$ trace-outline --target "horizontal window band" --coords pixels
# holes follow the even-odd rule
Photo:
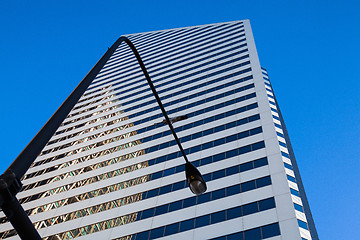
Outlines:
[[[214,180],[219,179],[223,177],[233,175],[238,173],[247,171],[264,166],[269,165],[266,157],[254,160],[245,163],[203,175],[204,179],[208,182]],[[71,197],[71,199],[66,199],[60,200],[54,203],[50,203],[43,206],[26,210],[27,215],[33,215],[41,212],[46,211],[64,206],[83,200],[91,198],[101,195],[100,189],[90,193],[95,193],[95,195],[83,195],[87,193]],[[192,162],[196,167],[202,166],[220,161],[229,158],[247,153],[248,152],[243,150],[247,148],[247,146],[241,148],[235,149],[228,151],[219,153],[216,155],[203,158]],[[141,199],[143,200],[164,194],[182,189],[187,188],[187,182],[185,180],[178,182],[174,183],[157,188],[141,193]],[[160,170],[161,174],[156,174],[158,179],[159,175],[164,176],[168,176],[169,174],[173,174],[184,171],[184,165],[175,166],[175,170],[171,170],[172,168],[165,170],[161,171]],[[128,198],[133,199],[139,194],[135,194],[124,198],[123,197],[122,202]],[[6,217],[0,219],[0,223],[4,223],[6,221]],[[152,161],[154,162],[147,164],[156,164],[161,162]],[[247,188],[251,188],[252,184],[249,183]],[[115,188],[110,188],[113,192]],[[148,175],[148,182],[150,178]],[[255,186],[259,186],[259,183]],[[245,184],[243,188],[245,190]],[[116,191],[122,189],[118,189],[114,191]],[[254,151],[256,150],[254,147]]]
[[[255,93],[252,93],[242,97],[219,104],[215,105],[214,107],[210,107],[206,108],[206,111],[201,110],[191,113],[187,114],[189,118],[196,115],[204,113],[208,111],[213,111],[210,109],[218,109],[224,106],[230,105],[234,103],[240,102],[245,100],[250,99],[256,96]],[[132,125],[132,126],[145,123],[154,119],[162,117],[162,114],[158,114],[132,123],[125,124],[128,125]],[[50,141],[51,144],[58,142],[77,136],[84,132],[89,130],[84,130]],[[234,93],[238,90],[236,90],[232,93],[231,91],[199,101],[194,104],[201,104],[206,102],[211,101],[222,96],[226,96]],[[192,104],[190,105],[186,105],[176,109],[172,109],[169,114],[173,114],[196,105]],[[104,116],[104,120],[115,116],[123,113],[123,111]],[[85,126],[88,123],[82,123],[80,124],[68,129],[70,130],[68,131]],[[125,117],[118,120],[114,120],[110,122],[111,124],[117,122],[123,121],[129,118]],[[108,122],[100,125],[91,127],[96,129],[102,128],[103,125],[108,125]],[[252,75],[247,77],[241,79],[241,80],[252,79]],[[66,129],[56,133],[62,133],[67,132]]]
[[[283,134],[281,133],[276,131],[277,136],[284,138],[285,138]]]
[[[185,31],[193,31],[188,34],[184,33],[180,33],[176,38],[164,39],[160,38],[158,42],[159,44],[155,45],[151,43],[147,47],[142,44],[133,43],[137,48],[137,49],[141,54],[143,60],[146,60],[147,54],[144,52],[147,52],[146,48],[152,49],[154,53],[153,56],[156,56],[156,50],[161,49],[161,46],[165,47],[166,46],[172,46],[175,44],[187,44],[182,39],[184,34],[188,35],[189,41],[192,42],[195,36],[196,35],[204,37],[206,33],[211,35],[215,29],[211,27],[207,27],[202,29],[189,29]],[[127,46],[124,46],[123,51],[114,52],[108,61],[107,60],[106,69],[109,70],[121,60],[120,64],[127,64],[134,60]],[[224,29],[217,29],[217,31],[221,31]],[[173,40],[180,38],[177,42]],[[121,44],[118,48],[123,46]],[[168,42],[168,44],[165,43]]]
[[[185,41],[181,42],[178,41],[178,48],[174,48],[172,45],[167,52],[162,46],[159,51],[153,51],[156,49],[151,49],[151,59],[146,59],[147,57],[139,50],[143,60],[150,66],[149,71],[153,71],[152,65],[158,66],[157,62],[165,59],[169,61],[172,58],[179,57],[179,52],[176,52],[178,50],[182,50],[183,53],[186,48],[191,50],[196,48],[199,52],[199,48],[205,44],[213,43],[213,42],[232,35],[243,32],[245,30],[232,28],[225,31],[221,29],[214,31],[209,35],[202,37],[207,39],[202,39],[197,36],[193,39],[196,41],[191,41],[191,39],[187,37]],[[121,71],[130,67],[128,64],[120,62],[112,58],[113,59],[108,61],[117,61],[113,64],[116,65],[122,64],[124,66],[116,71]],[[128,62],[137,66],[135,59],[131,53],[127,58],[121,60],[131,60]],[[94,92],[86,93],[82,96],[86,96]],[[201,44],[199,46],[194,48],[194,44]],[[183,46],[185,42],[188,46]],[[167,54],[174,52],[174,53],[169,55]],[[106,64],[104,67],[108,67]],[[158,56],[155,54],[159,54]],[[106,69],[108,68],[103,68]]]
[[[281,145],[283,147],[287,148],[287,147],[286,143],[284,143],[280,141],[279,140],[279,145]]]
[[[111,175],[104,174],[68,184],[69,185],[62,186],[43,192],[24,198],[19,199],[19,203],[24,203],[30,201],[60,193],[66,191],[86,185],[99,181],[107,179],[114,176],[121,175],[121,172],[114,171]],[[227,137],[204,143],[190,148],[184,149],[185,154],[190,154],[210,148],[234,141],[254,135],[262,133],[262,127],[258,127],[246,131],[231,135]],[[163,148],[167,148],[173,141],[173,145],[176,144],[174,140],[166,144],[159,144],[155,150],[154,146],[140,151],[144,154],[151,152],[157,151]],[[176,152],[171,155],[175,158],[180,157],[181,152]],[[264,147],[263,144],[256,146],[253,144],[252,148],[260,148]],[[197,133],[192,135],[194,135],[194,139],[202,136]],[[153,180],[152,178],[159,175],[154,174],[150,174],[150,179]],[[250,145],[249,146],[245,151],[252,151]],[[209,135],[213,133],[208,132]],[[219,129],[222,131],[225,129]],[[180,142],[182,139],[180,137]],[[248,122],[244,122],[243,124]]]
[[[208,89],[177,99],[170,102],[164,103],[164,107],[168,107],[168,106],[188,100],[196,97],[204,95],[208,93],[216,91],[221,89],[224,88],[235,85],[242,82],[252,79],[252,76],[248,76],[243,78],[242,78],[229,82],[216,86],[211,87],[212,86],[209,85],[214,84],[219,82],[221,78],[217,78],[206,82],[201,83],[197,85],[183,89],[182,88],[181,90],[179,86],[179,91],[168,94],[161,97],[162,102],[163,101],[176,96],[182,94],[207,86],[210,86]],[[155,101],[151,99],[152,100],[137,105],[125,108],[123,110],[127,112],[138,109],[138,108],[146,106],[157,102]],[[122,103],[122,107],[123,107],[132,103],[135,103],[144,99],[149,98],[153,96],[152,94],[150,94],[125,102]],[[224,76],[224,79],[228,79],[230,77]],[[181,87],[185,87],[182,84]]]
[[[164,228],[171,225],[167,225],[142,232],[136,234],[135,239],[141,239],[139,240],[149,239],[153,239],[174,234],[180,232],[187,231],[196,228],[196,221],[198,221],[198,227],[205,226],[221,222],[230,220],[236,218],[245,216],[264,211],[275,208],[275,202],[274,197],[269,198],[253,202],[248,204],[230,208],[221,211],[215,212],[194,218],[184,220],[175,224],[179,225],[177,232],[169,231],[167,235]],[[127,215],[104,221],[68,231],[62,233],[56,234],[62,239],[71,239],[104,230],[122,225],[129,223],[135,222],[137,219],[137,213]],[[130,219],[130,220],[124,222],[123,218]]]
[[[225,84],[222,86],[215,87],[192,95],[186,96],[188,97],[180,98],[178,99],[168,103],[169,104],[164,104],[164,107],[171,106],[169,105],[174,105],[180,102],[185,101],[192,98],[208,94],[221,88],[222,87],[228,87],[233,85],[253,78],[249,77],[248,77],[246,78],[240,79],[232,82],[229,84]],[[224,95],[229,95],[234,93],[238,91],[244,91],[250,89],[254,87],[254,84],[250,84],[248,85],[240,88],[239,87],[237,91],[236,90],[232,90],[225,93]],[[40,154],[40,156],[44,155],[47,153],[53,152],[53,150],[51,149],[47,149]],[[69,147],[75,145],[72,143],[68,143],[67,146]],[[63,149],[66,147],[56,147],[57,150]],[[88,146],[94,146],[94,144],[90,145]],[[223,97],[223,94],[219,95]],[[136,106],[138,108],[139,106],[140,105]],[[146,105],[148,104],[150,103],[146,103]],[[155,108],[155,110],[157,109],[159,108]],[[93,149],[93,147],[90,148]]]
[[[215,87],[210,88],[194,94],[184,97],[180,99],[174,100],[163,105],[166,107],[182,101],[206,94],[211,92],[243,82],[252,79],[252,76],[248,76],[250,77],[243,78]],[[205,83],[201,83],[195,86],[190,87],[185,89],[181,89],[178,91],[161,97],[162,101],[169,98],[192,91],[199,88],[207,86],[219,82],[219,79],[215,79]],[[141,107],[147,106],[153,103],[156,103],[156,100],[152,99],[147,102],[142,103],[122,110],[127,112],[138,109]],[[135,103],[139,101],[144,99],[153,97],[153,94],[147,94],[147,95],[133,99],[134,100],[127,101],[122,103],[121,106],[122,107],[132,103]],[[79,114],[96,109],[100,106],[98,105],[87,109],[80,111],[75,114],[69,114],[73,117]],[[105,106],[111,103],[119,102],[119,98],[114,100],[112,98],[110,101],[102,104]],[[80,119],[74,119],[63,123],[62,126],[78,121]],[[123,100],[128,98],[128,96],[120,98]],[[89,117],[93,116],[91,113]],[[80,118],[84,119],[84,116]],[[182,86],[181,84],[178,86]]]
[[[301,220],[297,219],[299,227],[305,229],[305,230],[309,230],[308,227],[307,223]]]
[[[248,60],[247,62],[240,63],[223,69],[194,79],[194,78],[189,81],[178,84],[169,88],[157,91],[158,94],[160,94],[171,90],[174,89],[182,87],[187,84],[193,83],[199,81],[221,74],[225,72],[231,71],[237,68],[247,65],[251,64]],[[186,79],[204,72],[206,69],[205,70],[196,72],[191,74],[168,81],[158,85],[157,87],[159,87],[170,84],[171,83],[178,82],[184,79]],[[136,95],[140,94],[144,92],[148,92],[149,90],[147,87],[146,89],[140,90],[134,93],[118,98],[117,101],[120,101]],[[71,119],[73,120],[63,122],[60,127],[65,126],[69,124],[80,120],[92,116],[92,114],[88,114],[90,115],[83,116],[79,119]],[[251,68],[248,68],[248,69],[240,71],[237,73],[231,73],[231,74],[227,76],[227,78],[251,71]],[[149,94],[145,96],[140,98],[139,100],[145,98],[153,96],[151,95],[153,94]],[[219,67],[223,65],[222,64],[219,64],[215,67]],[[140,86],[139,87],[143,86],[149,86],[146,84],[144,84]],[[134,90],[139,88],[134,86]],[[231,60],[230,62],[236,61],[236,58],[235,60]],[[120,94],[124,92],[118,92],[120,93],[116,93],[116,94]],[[225,65],[229,64],[229,62],[226,62]],[[114,91],[118,90],[119,89],[114,89]],[[121,105],[118,106],[122,106],[122,103]],[[122,88],[121,86],[120,89]]]
[[[111,88],[111,86],[107,86],[102,89],[104,90],[108,90],[97,96],[101,98],[99,98],[87,103],[85,103],[82,105],[77,105],[79,104],[79,100],[77,103],[71,111],[69,115],[67,117],[71,116],[74,111],[78,109],[86,107],[101,101],[106,101],[104,100],[110,99],[116,96],[115,94],[107,95],[114,92],[113,91]]]
[[[296,179],[293,177],[289,175],[286,175],[288,180],[294,183],[296,183]]]
[[[119,239],[128,239],[130,238],[136,240],[154,239],[194,229],[200,227],[206,226],[217,223],[230,220],[236,218],[264,211],[275,208],[275,201],[273,197],[254,202],[244,205],[227,209],[209,214],[185,220],[175,223],[156,228],[131,235],[124,237],[116,238]],[[245,239],[256,240],[259,238],[252,238],[248,237]],[[247,232],[245,236],[246,236],[250,233]]]
[[[228,87],[234,84],[240,83],[252,79],[252,75],[245,77],[231,82],[226,84],[222,85],[224,87]],[[60,137],[57,141],[56,139],[49,142],[48,145],[64,140],[65,140],[72,137],[65,136],[61,138]],[[208,101],[212,101],[212,99],[214,99],[218,98],[222,96],[222,94],[209,98],[205,100]],[[224,96],[228,95],[233,94],[233,91],[229,91],[223,94]],[[247,88],[251,88],[251,86],[255,86],[253,84],[251,85],[247,85],[246,89]],[[78,133],[74,133],[69,136],[77,136]],[[141,123],[138,121],[134,124],[132,123],[133,126]],[[172,102],[175,104],[179,101],[176,100]],[[203,94],[205,93],[201,92],[196,94],[198,94],[204,95]],[[63,129],[62,131],[58,131],[61,133],[65,132],[64,131]],[[198,102],[197,103],[197,104],[201,104],[202,101]],[[241,88],[236,91],[234,91],[234,93],[240,90],[241,90]],[[49,149],[44,151],[43,152],[49,151]],[[218,86],[214,89],[217,90]],[[207,93],[209,92],[207,91],[203,91]],[[167,103],[167,106],[169,106],[169,103]],[[84,124],[80,124],[81,127]],[[129,117],[126,117],[123,119],[127,118]],[[215,80],[218,81],[218,79]],[[188,108],[188,106],[185,107]],[[172,111],[174,112],[173,109]],[[246,90],[245,88],[244,90]]]
[[[184,171],[184,165],[182,165],[169,169],[172,171],[165,170],[139,177],[120,183],[99,189],[88,193],[82,194],[81,200],[83,200],[105,194],[108,192],[116,191],[126,187],[143,183],[148,181],[157,179],[161,177],[173,174]],[[220,161],[227,158],[243,154],[261,149],[265,147],[264,141],[263,141],[245,146],[229,151],[225,155],[225,153],[216,155],[214,161]],[[39,193],[31,196],[29,196],[19,199],[19,202],[22,203],[33,201],[39,199],[43,193]],[[194,161],[194,165],[203,164],[210,164],[212,159],[208,157],[204,159],[202,163]],[[174,153],[169,155],[169,157],[174,157],[174,158],[178,157],[179,153]],[[210,175],[204,175],[205,182]],[[217,171],[219,172],[219,176],[223,175],[222,171]],[[153,162],[148,164],[154,164]]]
[[[239,87],[237,90],[233,90],[204,99],[181,107],[182,108],[173,109],[169,111],[168,110],[168,114],[171,114],[175,112],[183,110],[185,108],[189,108],[203,103],[208,102],[221,97],[222,96],[226,96],[230,94],[236,93],[240,91]],[[220,81],[240,75],[249,71],[251,71],[251,68],[249,68],[238,72],[229,74],[229,75],[221,77],[216,79],[216,81]],[[162,116],[162,114],[157,114],[157,115],[150,117],[152,118],[147,118],[140,121],[134,122],[135,125],[148,121],[150,121],[145,119],[149,119],[151,120]],[[234,81],[240,83],[241,82],[246,81],[252,79],[252,75],[250,75]],[[63,130],[58,131],[54,134],[57,135],[63,133],[67,131],[67,129],[63,129]],[[150,111],[154,111],[158,108],[155,107],[151,109],[153,110],[147,110],[141,111],[147,113]],[[71,127],[70,129],[75,128],[73,127],[78,128],[75,126],[82,126],[86,124],[87,123],[81,123],[81,124]],[[139,115],[140,113],[136,114],[133,114],[129,116],[125,116],[131,118]],[[232,83],[227,84],[223,85],[225,87]],[[87,117],[91,117],[92,115],[91,114],[86,116]],[[120,113],[123,113],[123,110],[121,110]]]
[[[158,56],[158,52],[166,54],[173,52],[178,49],[174,47],[180,47],[178,46],[184,47],[184,44],[194,44],[194,39],[197,43],[199,38],[202,40],[209,35],[215,37],[214,33],[217,33],[221,31],[230,31],[234,29],[226,29],[226,27],[217,29],[211,26],[203,28],[193,29],[192,28],[193,32],[184,36],[177,37],[169,41],[168,40],[168,44],[159,44],[156,46],[149,46],[149,49],[147,50],[141,45],[143,44],[138,45],[134,43],[137,47],[142,57],[142,59],[146,61],[148,57],[147,53],[151,52],[151,56]],[[120,53],[116,53],[114,52],[108,62],[110,64],[116,61],[121,57],[125,60],[132,60],[132,55],[128,54]],[[161,38],[159,42],[164,42]],[[124,50],[126,51],[126,45]],[[162,52],[161,49],[165,49]]]
[[[183,142],[189,141],[200,137],[208,135],[221,130],[225,130],[251,122],[258,120],[261,117],[257,114],[252,116],[222,125],[218,126],[214,128],[205,130],[200,136],[198,132],[195,136],[190,135],[180,138],[180,141]],[[82,171],[82,168],[71,172],[67,172],[62,175],[58,176],[54,176],[50,178],[30,184],[24,185],[21,191],[25,191],[37,187],[56,181],[64,179],[70,176],[77,175],[97,169],[108,165],[104,164],[99,164],[99,163],[92,166],[88,166],[86,171]],[[134,142],[139,142],[138,144],[153,140],[157,138],[163,137],[171,134],[171,131],[165,131],[149,138],[149,137],[133,141]],[[229,116],[240,113],[245,109],[248,110],[257,106],[257,104],[252,104],[245,108],[240,108],[227,112],[227,116]],[[198,124],[202,123],[206,123],[217,120],[222,116],[226,115],[223,113],[215,116],[210,117],[206,119],[194,122]],[[180,132],[187,129],[195,123],[191,123],[181,127],[176,128],[175,131]],[[33,176],[37,176],[42,173],[43,175],[44,171],[42,170],[26,175],[26,178],[29,178]],[[164,143],[159,145],[164,149],[166,143]],[[111,161],[111,164],[117,163],[119,161]],[[172,143],[168,142],[168,146],[173,145],[173,140]],[[148,150],[139,150],[145,152]],[[122,170],[116,170],[122,172]]]
[[[186,208],[200,204],[227,197],[253,190],[259,188],[271,185],[271,181],[270,176],[268,176],[223,188],[197,196],[195,196],[180,200],[137,212],[137,217],[136,222],[150,217],[156,216]],[[34,223],[35,228],[38,229],[55,225],[60,223],[98,213],[104,211],[127,205],[136,202],[147,199],[144,193],[136,194],[131,202],[125,202],[123,198],[104,203],[59,216],[37,222]],[[268,162],[261,160],[263,164]],[[248,165],[254,161],[246,163]],[[2,235],[0,232],[0,239]],[[240,165],[240,170],[242,165]]]
[[[122,106],[124,106],[134,102],[136,102],[143,99],[148,98],[152,96],[152,94],[147,94],[147,95],[128,101],[122,102]],[[126,100],[130,97],[137,95],[138,95],[144,92],[148,92],[148,90],[147,88],[145,89],[132,94],[123,96],[117,99],[118,100]],[[193,69],[186,69],[186,70],[173,74],[169,76],[164,77],[158,80],[162,80],[188,72]],[[135,89],[137,89],[137,87],[135,87],[125,91],[117,92],[116,95],[119,95]],[[185,84],[184,83],[181,83],[177,85],[172,87],[172,89],[175,88],[181,87]],[[166,84],[170,84],[171,83],[176,82],[180,79],[177,79],[177,81],[173,81],[173,80],[166,82]],[[116,88],[112,91],[120,90],[124,87],[120,87],[122,88]],[[241,59],[244,59],[248,57],[248,55],[241,57]],[[161,90],[159,93],[166,93],[166,91],[164,92],[164,90]],[[240,51],[242,52],[246,52],[248,50],[246,49],[244,50]],[[195,69],[201,66],[197,66],[193,68]],[[187,82],[186,84],[189,84],[194,82]],[[163,95],[161,98],[161,99],[165,99]],[[210,64],[210,62],[207,62],[206,65]],[[209,81],[208,85],[212,84],[210,82]],[[140,85],[143,86],[148,86],[146,85]],[[217,58],[216,61],[219,61]],[[213,80],[211,82],[214,83]],[[151,77],[154,78],[154,76]],[[166,95],[169,96],[169,95],[170,94]]]
[[[191,37],[192,37],[196,34],[203,34],[215,28],[211,26],[207,26],[203,28],[191,28],[175,30],[176,31],[161,32],[152,37],[148,37],[148,41],[142,41],[140,42],[135,40],[134,44],[137,46],[142,47],[138,49],[143,53],[149,49],[159,49],[157,48],[168,46],[174,43],[174,40],[180,38],[180,39],[184,37],[184,35]],[[127,49],[125,45],[123,51],[119,51],[118,49],[114,52],[112,57],[116,57],[120,55],[123,55]]]
[[[236,93],[248,90],[248,89],[243,87],[239,88],[233,90],[210,97],[182,106],[178,108],[167,111],[168,115],[173,114],[179,111],[185,110],[189,108],[195,107],[199,105],[213,101],[216,99],[222,98]],[[236,99],[223,102],[214,106],[208,107],[192,113],[188,115],[188,119],[196,115],[202,114],[213,110],[222,108],[227,105],[230,105],[235,103],[244,101],[255,97],[257,94],[253,93],[238,98]],[[36,166],[50,162],[67,156],[67,153],[62,153],[62,154],[34,162],[32,166]],[[136,126],[155,119],[163,117],[163,113],[159,113],[150,117],[147,117],[132,123]],[[154,111],[158,109],[156,108],[151,109],[137,113],[136,116],[146,114],[148,114],[151,110]],[[131,115],[127,118],[134,118],[135,116]]]
[[[258,240],[266,239],[272,237],[279,236],[280,234],[280,230],[279,223],[277,222],[275,223],[274,223],[255,228],[250,229],[226,235],[220,236],[222,237],[212,238],[211,240]]]
[[[154,78],[155,77],[154,73],[170,67],[165,63],[167,62],[176,60],[175,62],[171,62],[171,66],[199,57],[206,55],[225,48],[225,46],[233,46],[239,43],[246,41],[246,39],[238,39],[245,36],[245,34],[239,34],[245,31],[241,30],[234,33],[229,33],[214,41],[208,41],[208,43],[203,44],[198,47],[194,49],[189,49],[189,51],[178,53],[168,56],[161,55],[157,61],[161,61],[165,59],[167,61],[151,65],[148,70],[151,72],[151,77]],[[116,65],[122,64],[122,67],[116,66],[112,68],[112,71],[105,75],[99,76],[102,77],[108,75],[115,72],[123,74],[124,75],[119,76],[119,74],[108,76],[91,84],[86,91],[90,91],[90,90],[118,80],[123,78],[122,84],[141,76],[140,74],[133,76],[131,75],[137,74],[138,65],[131,53],[131,59],[134,60],[131,65],[125,65],[120,62]],[[224,46],[217,47],[218,45],[223,44],[230,41],[234,41]],[[164,73],[157,73],[156,76],[163,74]],[[177,70],[174,68],[170,69],[170,71]],[[187,64],[182,66],[183,67],[190,65],[191,64]],[[109,79],[113,78],[115,77],[117,78],[107,81]],[[229,38],[225,40],[221,40],[224,38]],[[202,53],[198,53],[201,51],[206,51]],[[180,58],[184,58],[185,59],[177,60]],[[191,54],[195,54],[194,56],[190,56]],[[213,50],[207,50],[211,48]],[[127,78],[131,76],[131,78]],[[92,92],[96,92],[96,90]]]
[[[281,150],[281,154],[282,156],[287,158],[290,159],[290,158],[289,154],[282,151]]]
[[[219,114],[196,122],[179,127],[174,130],[178,131],[182,131],[201,123],[203,121],[203,125],[207,123],[211,120],[217,120],[218,118],[231,116],[232,115],[241,113],[255,108],[258,106],[257,103],[254,103],[228,112]],[[24,176],[24,179],[26,179],[44,174],[53,171],[57,170],[60,166],[64,165],[65,166],[71,166],[73,161],[69,161],[71,162],[62,163],[59,165],[49,168],[37,171],[37,172],[30,173]],[[254,121],[258,119],[259,115],[258,114],[249,117],[238,120],[239,122],[240,123],[244,123]],[[203,110],[207,110],[211,111],[215,109],[211,109],[207,108],[202,110],[191,113],[188,114],[189,118],[207,112]],[[107,160],[101,163],[100,162],[100,166],[107,166],[108,164],[112,164],[116,163],[120,161],[119,158],[117,158],[113,160]],[[156,128],[156,125],[153,125],[139,130],[137,130],[142,132],[151,130]],[[80,174],[77,171],[73,173],[76,174]],[[231,100],[230,103],[233,104],[233,100]],[[95,165],[91,167],[93,167],[96,169]],[[222,103],[224,104],[225,107],[226,103]],[[129,158],[124,158],[125,160]]]
[[[162,38],[157,41],[162,43],[161,45],[159,44],[157,48],[151,47],[147,47],[148,49],[142,48],[142,44],[140,50],[142,55],[146,60],[150,56],[152,56],[157,53],[170,52],[174,51],[175,48],[182,49],[187,46],[182,45],[185,43],[189,44],[190,46],[198,43],[200,38],[202,43],[207,38],[212,37],[210,38],[216,37],[212,34],[222,31],[228,32],[229,31],[234,31],[240,27],[244,27],[239,22],[234,24],[230,25],[212,26],[206,26],[198,28],[192,28],[193,32],[189,34],[184,34],[179,38],[178,36],[170,40],[164,45]],[[205,32],[202,30],[208,30]]]
[[[209,50],[204,53],[196,54],[195,56],[191,56],[185,59],[182,59],[175,62],[171,63],[171,66],[185,62],[190,60],[190,62],[188,62],[179,66],[169,68],[168,63],[164,66],[156,68],[155,67],[159,65],[151,66],[156,69],[151,69],[151,77],[155,83],[162,80],[166,79],[197,68],[208,65],[215,62],[214,60],[209,61],[208,59],[210,59],[219,55],[245,47],[247,44],[236,45],[246,41],[245,38],[230,43],[225,46],[229,46],[236,46],[231,48],[217,53],[213,52],[226,48],[223,46],[217,47],[219,48]],[[119,76],[113,75],[101,81],[102,83],[95,86],[90,85],[87,91],[123,79],[123,81],[116,83],[112,84],[113,87],[120,84],[124,87],[130,86],[143,81],[141,72],[138,73],[134,72],[124,75]],[[207,60],[207,62],[190,68],[176,73],[171,74],[167,76],[155,79],[160,76],[177,70]],[[138,69],[136,62],[134,68],[121,72],[122,74]],[[238,55],[242,53],[247,52],[247,48],[236,53],[235,55]],[[219,60],[229,58],[226,56],[220,58],[218,57]],[[202,58],[195,60],[191,61],[191,60],[196,58],[197,57],[202,57]],[[108,79],[116,77],[117,78],[106,81],[104,81]],[[196,53],[200,51],[199,50],[191,52]],[[120,69],[116,69],[116,72],[120,72]],[[246,36],[243,33],[241,36],[242,37]],[[203,57],[205,54],[210,56]],[[209,48],[201,48],[205,50]],[[140,77],[142,79],[135,80]],[[185,55],[187,56],[191,54],[190,53]],[[217,46],[214,43],[213,46]],[[160,64],[160,65],[164,65],[164,63]],[[133,80],[137,81],[129,82]],[[238,38],[233,37],[237,40]],[[164,69],[168,70],[162,71]],[[123,68],[127,69],[128,67]]]
[[[296,195],[294,196],[300,197],[300,195],[299,191],[296,190],[292,188],[290,188],[290,192],[292,195]]]
[[[290,170],[293,170],[292,166],[289,164],[284,162],[284,166]]]
[[[203,109],[187,114],[189,118],[206,113],[206,112],[210,112],[214,110],[222,108],[226,106],[241,102],[256,97],[256,93],[252,93],[245,96],[232,100],[225,102]],[[136,124],[137,125],[152,120],[153,118],[154,117],[159,118],[157,117],[162,117],[162,113],[154,116],[143,119],[134,123],[134,125]],[[257,103],[253,104],[251,104],[243,107],[236,111],[243,112],[257,107]],[[51,161],[51,158],[47,160],[40,160],[36,162],[33,163],[32,167],[47,163]],[[29,176],[25,175],[24,179],[25,179]],[[183,110],[182,107],[179,109]],[[171,112],[174,113],[175,111]]]
[[[131,35],[124,35],[127,37],[135,44],[140,44],[146,46],[151,46],[155,44],[151,41],[153,40],[157,42],[162,39],[167,39],[172,36],[177,37],[185,31],[197,30],[193,28],[189,28],[191,29],[184,29],[165,31],[161,31],[146,33]],[[115,53],[120,54],[124,51],[126,50],[126,46],[121,45],[116,49]],[[134,38],[134,43],[133,41]]]
[[[90,113],[87,115],[82,116],[72,120],[68,121],[62,123],[59,128],[70,124],[80,122],[78,121],[84,120],[88,118],[96,116],[101,114],[104,113],[115,110],[116,109],[121,107],[121,104],[116,104],[118,105],[113,105],[109,107],[100,109],[95,112]],[[57,135],[59,131],[58,131],[54,134]],[[115,101],[113,102],[118,102],[116,101]]]
[[[304,213],[303,206],[302,206],[298,204],[294,203],[294,206],[295,210],[299,211]]]
[[[251,64],[247,61],[235,64],[231,64],[238,60],[242,60],[248,57],[239,57],[239,59],[232,59],[229,61],[201,70],[179,77],[173,79],[156,85],[156,88],[158,89],[172,83],[178,83],[178,84],[161,90],[156,90],[159,95],[167,92],[174,89],[206,79],[208,79],[217,75],[222,74],[226,72],[233,71],[238,68]],[[148,85],[144,83],[138,86],[125,90],[122,90],[123,89],[122,85],[121,87],[113,88],[114,91],[121,90],[121,91],[115,93],[118,95],[127,93],[131,91],[136,90],[136,92],[118,98],[119,101],[128,99],[128,98],[144,93],[149,92]],[[228,65],[227,67],[202,76],[196,77],[194,76],[197,75],[203,74],[207,71],[209,71]],[[242,73],[250,72],[252,68],[248,68],[248,69],[237,72],[242,72],[233,76],[239,75]],[[164,80],[168,79],[168,76],[158,80]],[[153,95],[147,94],[144,98],[148,97]],[[146,87],[145,89],[141,90],[138,89],[142,87]],[[177,72],[174,76],[178,75]],[[154,81],[157,82],[157,80]],[[228,75],[229,76],[232,74]]]
[[[90,120],[90,121],[80,123],[80,124],[58,131],[54,134],[54,136],[68,132],[76,129],[82,127],[95,123],[100,122],[98,121],[103,121],[107,119],[114,118],[114,117],[124,113],[124,112],[120,110],[121,111],[114,112],[107,115],[103,115],[98,117],[98,118]],[[118,120],[123,121],[128,120],[128,117],[123,117],[114,120],[112,121],[116,121]],[[53,140],[49,142],[52,142],[56,140]],[[92,127],[91,125],[90,127]],[[75,132],[74,134],[76,134]]]

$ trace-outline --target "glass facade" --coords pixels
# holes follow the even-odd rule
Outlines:
[[[23,187],[18,198],[44,240],[65,239],[120,239],[125,240],[162,239],[318,239],[286,130],[266,69],[260,67],[249,20],[238,21],[126,35],[136,46],[170,118],[175,119],[173,125],[189,159],[201,172],[208,186],[208,192],[197,196],[191,193],[185,180],[185,168],[182,156],[133,54],[126,44],[120,44],[22,179]],[[0,213],[0,239],[17,239],[16,233],[8,222],[4,214]]]

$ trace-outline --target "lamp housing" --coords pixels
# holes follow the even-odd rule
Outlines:
[[[187,181],[190,189],[193,194],[199,195],[205,192],[206,192],[207,188],[206,183],[203,178],[201,174],[194,165],[189,162],[186,162],[185,166],[186,178]]]

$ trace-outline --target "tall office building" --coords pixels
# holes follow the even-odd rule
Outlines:
[[[191,193],[185,181],[184,160],[143,74],[130,48],[123,42],[116,49],[23,178],[23,189],[17,196],[41,235],[45,240],[64,239],[86,239],[139,240],[160,238],[165,239],[273,239],[318,239],[314,224],[286,129],[266,71],[260,65],[249,20],[238,21],[126,35],[136,46],[165,107],[189,159],[201,171],[208,186],[207,192],[197,196]],[[16,233],[1,212],[0,237],[4,239],[18,239]]]

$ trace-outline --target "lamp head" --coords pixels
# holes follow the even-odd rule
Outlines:
[[[194,194],[199,195],[205,192],[207,189],[206,183],[203,178],[201,174],[194,165],[193,165],[189,162],[188,161],[185,165],[186,179],[188,183],[190,189]]]

